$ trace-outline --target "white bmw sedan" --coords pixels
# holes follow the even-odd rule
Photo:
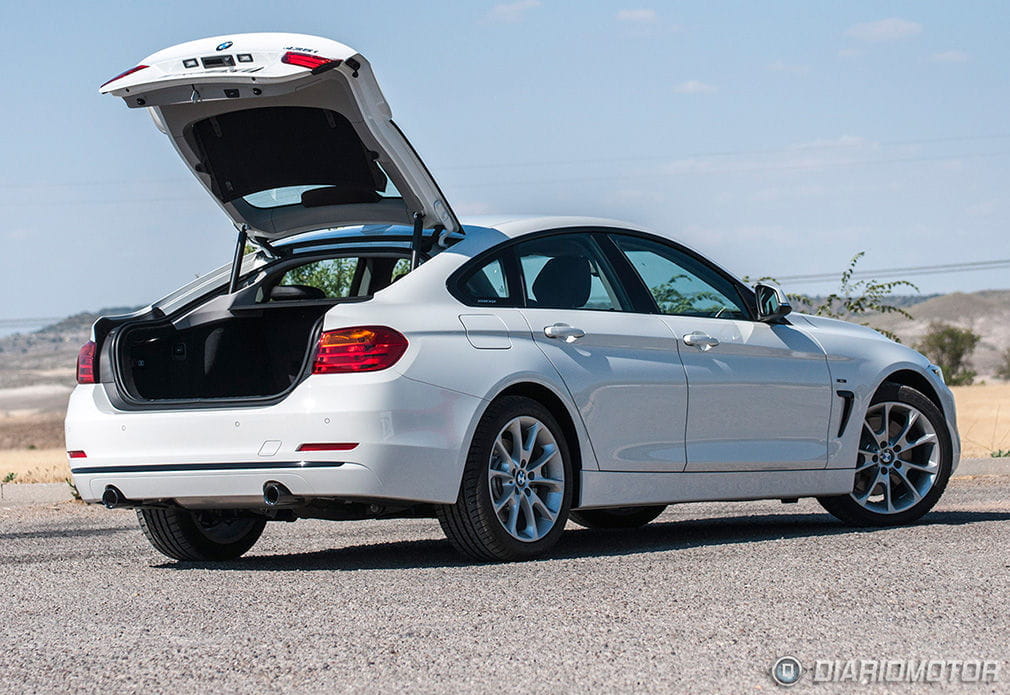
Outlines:
[[[851,525],[890,525],[912,522],[936,504],[960,456],[953,399],[938,370],[921,355],[862,326],[794,313],[775,286],[750,287],[673,239],[631,225],[592,218],[506,218],[462,224],[392,117],[367,61],[348,46],[314,36],[250,34],[193,41],[154,54],[101,88],[146,111],[238,230],[234,261],[133,315],[100,318],[81,353],[66,422],[67,447],[75,483],[86,502],[136,509],[142,530],[161,553],[182,560],[225,560],[244,554],[271,520],[436,517],[453,545],[473,558],[511,560],[540,556],[555,544],[569,519],[588,527],[636,527],[652,521],[668,504],[687,501],[817,498],[828,511]]]

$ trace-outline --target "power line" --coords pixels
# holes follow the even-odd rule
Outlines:
[[[482,169],[498,169],[537,166],[555,166],[603,163],[627,163],[699,158],[709,158],[788,153],[797,154],[814,151],[837,150],[846,147],[845,143],[810,144],[776,148],[746,149],[658,155],[643,155],[623,157],[552,160],[445,166],[439,167],[439,171],[462,171]],[[37,187],[115,186],[140,184],[145,185],[175,184],[193,181],[193,178],[179,178],[166,179],[136,180],[39,182],[33,183],[0,183],[0,189],[23,189]],[[960,135],[943,137],[873,142],[872,145],[885,147],[1010,139],[1010,132],[978,135]],[[967,158],[972,154],[959,155]]]
[[[853,279],[883,279],[897,277],[910,277],[990,270],[996,270],[1010,268],[1010,259],[995,260],[923,266],[915,266],[859,271],[853,273]],[[835,281],[839,279],[840,273],[823,273],[783,276],[777,279],[782,281],[801,282],[814,282]]]

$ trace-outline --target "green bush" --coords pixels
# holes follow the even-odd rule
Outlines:
[[[980,336],[969,329],[964,329],[941,323],[932,323],[917,349],[942,369],[947,383],[952,386],[973,384],[976,372],[967,365],[971,355],[980,340]]]

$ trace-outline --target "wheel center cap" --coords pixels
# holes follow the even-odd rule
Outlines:
[[[525,486],[527,482],[527,475],[526,471],[520,470],[516,476],[516,480],[517,484],[521,486]]]
[[[886,464],[890,464],[894,458],[894,453],[889,449],[881,452],[880,455],[881,461]]]

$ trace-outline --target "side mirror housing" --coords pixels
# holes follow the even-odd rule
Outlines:
[[[757,317],[759,321],[771,323],[779,321],[791,312],[792,308],[786,295],[779,287],[768,284],[760,283],[755,286]]]

